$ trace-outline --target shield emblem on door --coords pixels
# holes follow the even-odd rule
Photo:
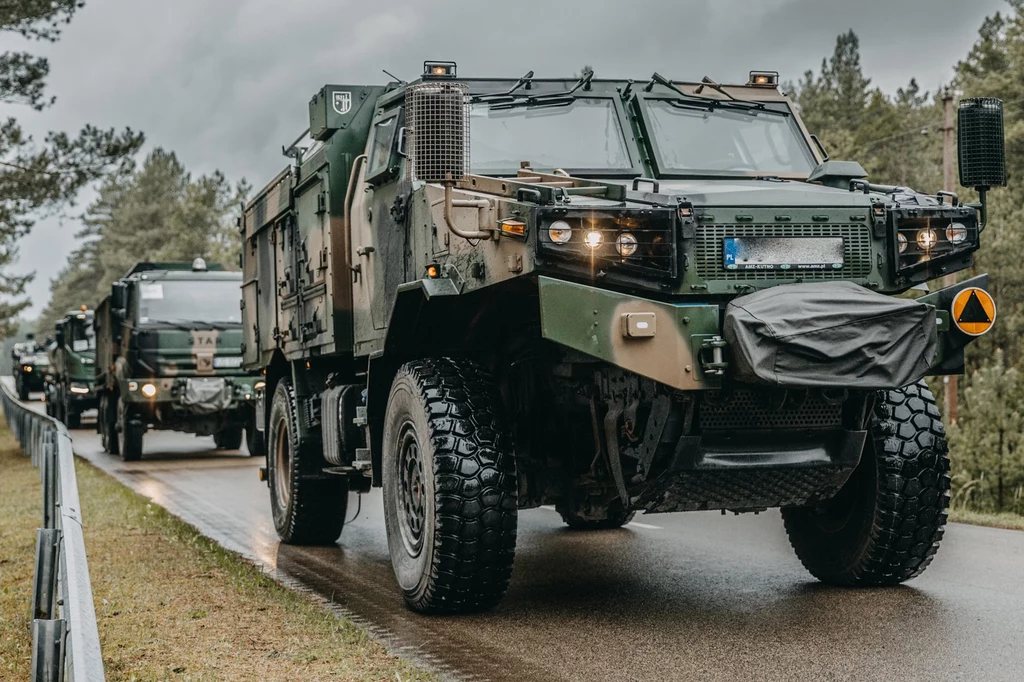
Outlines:
[[[351,110],[352,102],[352,97],[350,92],[344,91],[337,91],[333,93],[333,98],[332,102],[334,110],[341,115],[347,114]]]

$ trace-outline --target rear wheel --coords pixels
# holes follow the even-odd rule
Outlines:
[[[101,438],[101,442],[104,450],[110,454],[115,455],[119,455],[119,445],[117,434],[115,402],[108,393],[100,396],[99,403],[97,421],[97,425]]]
[[[813,508],[791,508],[782,510],[787,532],[799,559],[812,575],[826,583],[850,586],[878,586],[899,584],[922,573],[934,557],[943,536],[950,489],[948,450],[943,425],[933,396],[923,382],[902,389],[879,392],[867,442],[860,464],[837,496]]]
[[[517,518],[517,490],[514,454],[499,395],[487,372],[470,362],[442,358],[411,362],[400,368],[392,385],[384,423],[382,472],[386,528],[393,567],[408,607],[421,612],[461,612],[481,610],[496,605],[505,593],[511,574],[516,540]]]
[[[214,441],[217,448],[229,450],[236,450],[240,448],[242,443],[243,433],[242,427],[229,427],[219,431],[214,434]]]
[[[119,398],[118,403],[117,438],[118,448],[122,460],[127,462],[141,460],[143,447],[144,426],[135,409]]]
[[[24,401],[28,400],[29,396],[29,391],[26,382],[20,378],[16,380],[16,382],[18,395],[20,400]]]
[[[619,528],[627,524],[633,519],[635,512],[625,510],[621,500],[616,500],[609,504],[604,518],[593,518],[589,515],[585,517],[575,510],[559,509],[562,519],[572,530],[602,530]]]
[[[341,477],[323,474],[322,454],[298,438],[298,425],[294,392],[288,380],[280,380],[273,396],[268,433],[268,470],[272,512],[276,530],[283,543],[306,545],[329,545],[337,540],[342,531],[347,505],[348,494],[347,481]]]

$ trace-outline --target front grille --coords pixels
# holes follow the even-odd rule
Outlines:
[[[769,393],[745,389],[737,389],[726,396],[720,395],[707,395],[701,402],[699,415],[701,428],[707,430],[789,429],[838,428],[842,422],[842,405],[835,401],[826,401],[818,391],[790,392],[781,407],[772,406]]]
[[[696,269],[699,277],[706,280],[789,280],[798,279],[805,281],[855,279],[867,277],[871,273],[872,256],[869,226],[853,224],[832,225],[816,224],[794,224],[790,225],[703,225],[698,227],[695,250]],[[772,270],[727,270],[724,265],[723,240],[727,237],[763,237],[842,237],[844,241],[844,267],[839,270],[808,270],[794,271]]]

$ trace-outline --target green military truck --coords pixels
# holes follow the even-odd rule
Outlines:
[[[240,274],[197,260],[192,263],[139,263],[112,286],[111,294],[97,306],[95,315],[98,407],[97,428],[106,451],[128,461],[141,458],[144,433],[149,429],[181,431],[214,438],[218,448],[236,449],[241,446],[245,427],[253,424],[254,395],[262,380],[241,368]],[[259,447],[250,441],[250,454],[260,455]]]
[[[423,612],[485,609],[503,597],[512,569],[518,510],[552,504],[572,529],[615,528],[641,513],[710,510],[750,512],[779,507],[797,555],[816,578],[838,585],[891,585],[920,574],[933,558],[946,522],[950,469],[942,422],[925,376],[962,373],[965,345],[992,325],[996,312],[982,275],[919,297],[899,296],[925,282],[970,268],[984,224],[985,190],[1005,183],[1001,102],[965,99],[960,105],[961,181],[980,190],[981,204],[967,205],[954,195],[872,184],[856,162],[831,161],[769,72],[752,73],[746,85],[672,81],[657,74],[644,81],[596,79],[591,71],[571,79],[457,79],[453,63],[430,63],[415,83],[325,86],[309,102],[309,134],[287,152],[295,160],[248,204],[244,219],[243,356],[246,368],[265,371],[266,385],[257,402],[257,425],[266,435],[270,502],[277,531],[285,543],[333,543],[341,533],[349,491],[381,485],[392,565],[408,606]]]
[[[93,329],[94,312],[82,306],[80,310],[70,311],[55,324],[55,341],[49,350],[50,371],[46,389],[47,414],[63,421],[71,429],[80,428],[82,412],[97,408],[97,398],[95,388],[95,337]]]
[[[45,348],[36,343],[34,334],[29,333],[25,342],[15,343],[11,350],[12,369],[16,391],[20,400],[28,400],[32,392],[44,391],[45,387],[46,376],[50,369],[50,363]]]

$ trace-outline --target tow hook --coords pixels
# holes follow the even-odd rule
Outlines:
[[[719,336],[714,336],[702,340],[699,357],[703,371],[706,375],[719,376],[723,376],[729,364],[724,359],[724,354],[723,350],[727,344],[725,340]]]

